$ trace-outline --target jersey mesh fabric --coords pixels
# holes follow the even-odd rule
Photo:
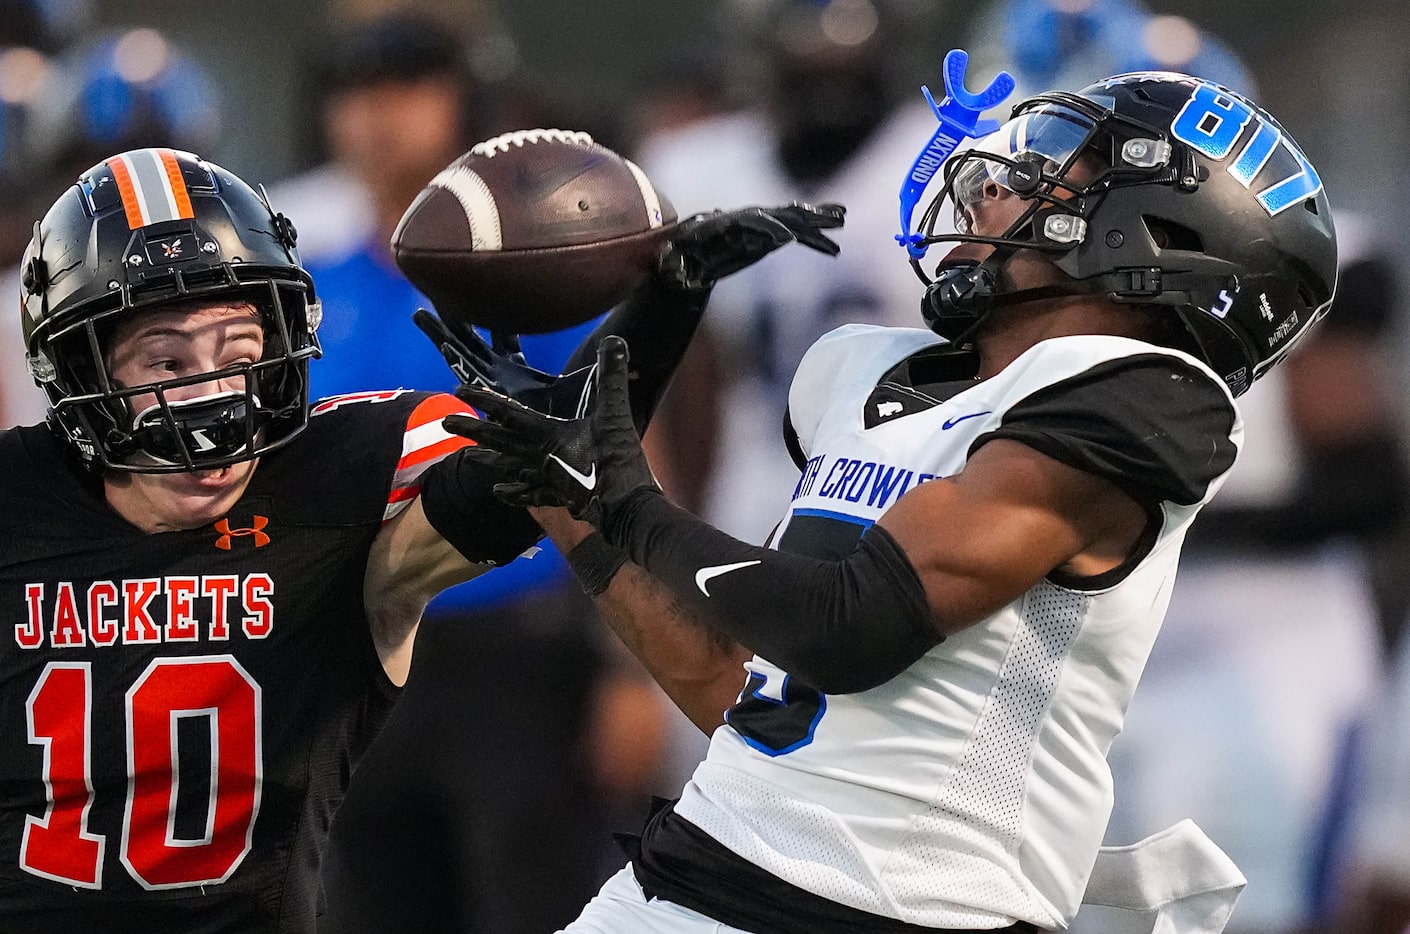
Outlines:
[[[1022,822],[1029,774],[1028,761],[1055,691],[1067,654],[1084,618],[1091,598],[1044,583],[1029,592],[1019,628],[979,724],[949,786],[941,794],[938,803],[917,818],[913,840],[898,850],[885,868],[886,876],[894,878],[893,889],[903,903],[928,897],[927,877],[937,873],[959,881],[954,892],[957,902],[980,904],[1010,903],[1027,904],[1025,913],[1031,916],[1047,910],[1034,901],[1030,885],[1020,877],[1007,880],[976,871],[976,862],[994,863],[996,847],[1011,860],[1022,840]],[[924,844],[932,838],[937,824],[956,828],[968,846],[940,849]],[[972,921],[986,923],[996,919],[989,913],[976,911]]]

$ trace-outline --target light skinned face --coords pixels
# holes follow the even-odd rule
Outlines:
[[[167,381],[260,360],[265,339],[258,312],[250,303],[216,303],[143,312],[120,324],[111,340],[106,362],[112,379],[124,387]],[[166,474],[135,474],[111,472],[104,477],[105,494],[111,507],[129,522],[149,532],[197,528],[223,517],[243,493],[255,469],[255,460],[218,469]],[[224,392],[244,391],[243,375],[174,388],[164,393],[169,401],[185,401]],[[134,414],[156,404],[156,393],[132,397],[130,404]]]

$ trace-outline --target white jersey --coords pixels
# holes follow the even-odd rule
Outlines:
[[[756,656],[741,703],[755,697],[779,709],[778,732],[725,725],[715,732],[708,753],[674,810],[741,858],[809,893],[876,915],[929,927],[998,928],[1020,919],[1048,928],[1067,927],[1081,901],[1113,803],[1107,755],[1160,626],[1187,526],[1220,485],[1243,434],[1231,397],[1201,388],[1227,410],[1227,436],[1211,439],[1228,457],[1182,502],[1160,500],[1158,529],[1146,552],[1114,579],[1062,586],[1050,578],[992,616],[946,639],[896,678],[874,689],[851,695],[820,695]],[[824,518],[866,527],[910,488],[926,479],[956,474],[985,436],[999,437],[1019,404],[1030,406],[1050,389],[1133,359],[1171,358],[1199,381],[1223,385],[1206,366],[1186,355],[1125,338],[1102,336],[1063,337],[1040,342],[998,374],[917,411],[874,394],[879,382],[909,355],[943,343],[928,331],[850,325],[828,335],[808,352],[792,385],[789,410],[807,464],[774,542],[787,541],[791,526]]]

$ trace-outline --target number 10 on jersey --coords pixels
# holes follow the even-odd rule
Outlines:
[[[259,686],[231,655],[155,659],[125,694],[127,789],[119,857],[130,875],[146,889],[165,889],[219,883],[228,878],[249,850],[261,792],[261,700]],[[107,838],[89,831],[88,823],[94,795],[92,762],[92,674],[89,662],[53,662],[46,666],[25,704],[30,743],[43,747],[43,776],[49,805],[43,817],[27,816],[19,856],[20,867],[34,875],[82,888],[101,889]],[[210,793],[203,834],[193,837],[176,836],[179,763],[177,725],[188,718],[205,718],[210,732]]]

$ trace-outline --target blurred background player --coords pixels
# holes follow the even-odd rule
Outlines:
[[[199,64],[158,30],[141,28],[82,34],[39,68],[29,53],[14,50],[9,58],[12,112],[23,121],[13,126],[5,147],[21,161],[23,177],[15,189],[16,209],[8,218],[30,217],[30,223],[78,174],[111,153],[147,146],[166,146],[218,154],[220,108],[211,81]],[[0,368],[0,411],[5,424],[30,424],[43,418],[47,403],[20,362]],[[7,284],[17,287],[19,250],[12,243],[8,261],[1,266]],[[8,315],[0,325],[16,342],[15,323]],[[22,343],[7,342],[7,355]]]
[[[1156,14],[1137,0],[998,0],[986,6],[969,27],[973,68],[1008,69],[1017,81],[1016,94],[1030,94],[1052,89],[1070,89],[1086,85],[1092,75],[1154,70],[1176,71],[1211,79],[1237,91],[1256,96],[1258,89],[1245,65],[1220,37],[1200,29],[1182,15]]]
[[[32,232],[30,228],[33,201],[29,154],[24,147],[33,117],[34,101],[51,67],[49,57],[31,45],[8,45],[0,48],[0,289],[17,285],[17,259]],[[29,378],[22,354],[18,322],[11,316],[0,316],[0,338],[5,349],[0,355],[0,427],[42,420],[46,404],[43,395]]]
[[[647,443],[666,489],[680,502],[748,541],[761,541],[772,523],[773,505],[791,492],[795,470],[776,442],[790,376],[806,348],[823,333],[843,322],[910,323],[923,290],[896,244],[896,191],[915,149],[934,130],[934,117],[916,90],[935,62],[918,67],[919,41],[933,26],[934,3],[893,0],[738,0],[722,8],[734,82],[748,90],[747,106],[646,137],[637,154],[644,170],[671,198],[682,216],[721,204],[837,201],[848,206],[847,226],[836,234],[842,251],[836,259],[787,250],[721,283],[712,296],[710,312]]]
[[[1401,934],[1410,928],[1410,852],[1405,845],[1410,824],[1410,640],[1400,640],[1380,702],[1370,711],[1362,768],[1355,781],[1354,814],[1335,891],[1337,898],[1328,915],[1331,921],[1321,929],[1336,934]]]

